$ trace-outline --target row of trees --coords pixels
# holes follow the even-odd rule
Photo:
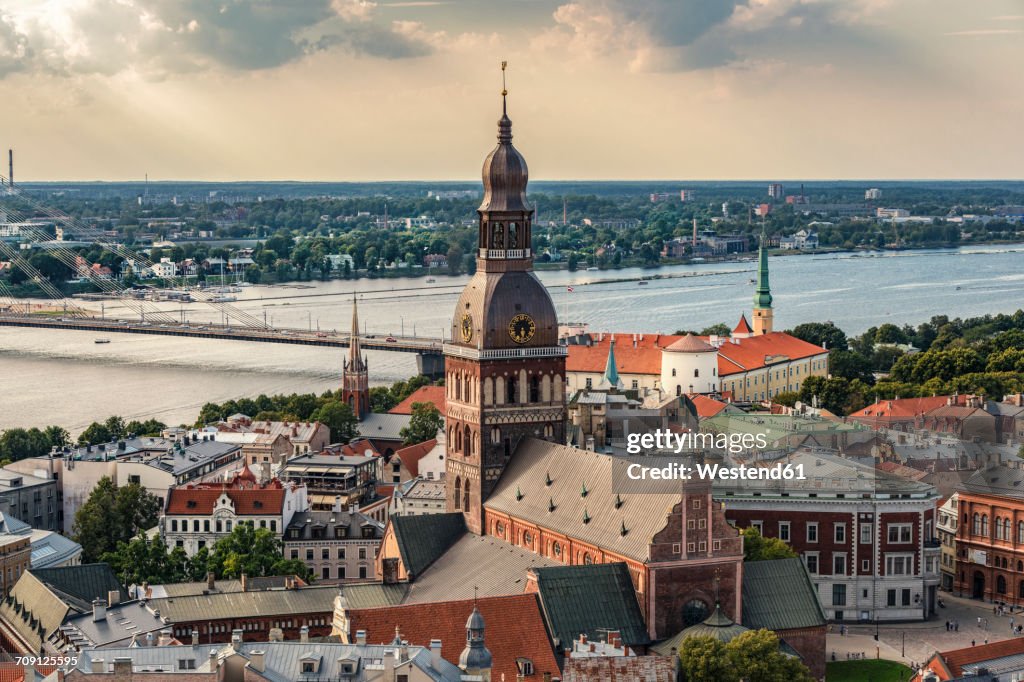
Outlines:
[[[41,429],[35,427],[26,429],[18,427],[4,430],[0,435],[0,465],[31,457],[42,457],[47,455],[53,447],[62,447],[73,444],[68,429],[56,425],[52,425]],[[166,426],[161,422],[151,419],[143,421],[134,420],[126,422],[120,416],[112,416],[103,422],[92,422],[79,436],[76,442],[80,445],[103,443],[124,438],[131,434],[138,436],[158,436]]]
[[[887,324],[870,328],[859,336],[850,338],[831,322],[801,324],[789,332],[796,337],[830,349],[829,366],[831,378],[810,377],[802,383],[800,392],[784,393],[776,397],[776,402],[791,405],[798,400],[809,403],[816,398],[818,405],[841,415],[856,411],[878,399],[940,395],[956,392],[981,394],[998,399],[1007,394],[1024,391],[1024,309],[1011,314],[988,315],[965,319],[936,316],[916,327]],[[910,346],[920,352],[907,352]]]

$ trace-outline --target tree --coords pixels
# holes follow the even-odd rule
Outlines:
[[[710,636],[686,638],[682,643],[678,654],[684,679],[688,682],[801,682],[813,682],[809,670],[797,659],[786,655],[779,650],[779,640],[777,635],[767,629],[746,631],[725,644]]]
[[[724,336],[728,336],[732,333],[730,327],[724,323],[720,323],[704,328],[700,333],[701,336],[709,336],[713,335]]]
[[[794,391],[785,391],[779,393],[773,398],[773,402],[792,408],[799,399],[799,394]]]
[[[794,336],[814,345],[823,346],[831,350],[848,350],[848,341],[845,333],[831,322],[822,323],[812,322],[798,325],[788,333]]]
[[[67,432],[59,427],[52,426],[43,431],[33,427],[29,429],[15,428],[5,430],[0,436],[0,460],[11,462],[31,457],[41,457],[47,455],[53,446],[63,446],[67,439]]]
[[[189,560],[182,548],[177,547],[169,551],[167,546],[158,533],[150,537],[141,534],[127,542],[120,542],[115,551],[106,553],[101,559],[111,566],[115,574],[126,584],[147,582],[151,584],[161,584],[188,581],[191,577],[188,570]]]
[[[753,561],[770,560],[797,557],[796,552],[786,543],[780,539],[763,537],[756,527],[751,526],[743,530],[744,561]]]
[[[323,423],[330,429],[331,437],[331,442],[348,442],[358,434],[358,419],[349,405],[339,400],[332,400],[325,403],[313,413],[311,419]]]
[[[72,529],[72,538],[83,547],[83,564],[100,560],[105,554],[116,551],[119,543],[127,543],[139,533],[156,525],[160,506],[158,499],[136,483],[119,488],[110,477],[103,476],[91,492],[87,500],[76,513]]]
[[[310,578],[309,569],[300,560],[285,560],[282,555],[282,543],[266,528],[255,528],[249,523],[240,523],[234,527],[230,535],[224,537],[217,541],[209,555],[208,565],[218,578],[238,578],[242,573],[255,577],[292,574],[298,575],[306,581]]]
[[[412,412],[409,424],[401,429],[400,434],[402,436],[404,445],[411,445],[423,442],[435,438],[437,433],[443,427],[443,421],[439,410],[431,403],[415,402],[412,406]]]
[[[834,350],[829,353],[829,360],[828,364],[830,372],[833,376],[845,378],[851,380],[858,379],[870,385],[874,383],[874,377],[870,360],[856,353],[846,350]]]

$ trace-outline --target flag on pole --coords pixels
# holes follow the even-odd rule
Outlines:
[[[572,286],[568,286],[567,288],[567,292],[570,293],[572,293],[574,290]]]

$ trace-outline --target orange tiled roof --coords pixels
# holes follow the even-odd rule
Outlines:
[[[726,376],[764,367],[766,357],[784,356],[793,361],[827,353],[825,349],[792,336],[784,332],[774,332],[748,338],[727,340],[719,349],[718,360],[718,376]],[[615,355],[620,374],[638,374],[661,375],[661,350],[684,338],[678,335],[662,335],[654,334],[634,335],[621,333],[616,335]],[[606,364],[608,349],[612,335],[606,334],[599,342],[596,338],[592,346],[572,345],[568,347],[567,370],[573,372],[602,373]],[[705,342],[709,337],[693,337]]]
[[[478,598],[476,604],[485,622],[484,641],[493,658],[492,680],[516,680],[518,673],[516,657],[526,657],[533,663],[538,680],[547,672],[556,677],[561,674],[549,639],[537,595],[531,594]],[[365,630],[368,644],[390,643],[394,639],[397,625],[402,638],[411,645],[428,646],[431,639],[440,639],[442,643],[442,658],[456,662],[467,641],[465,626],[473,608],[473,599],[447,602],[415,604],[371,609],[350,609],[352,637],[359,630]]]
[[[264,515],[279,514],[283,507],[285,491],[279,482],[275,481],[264,487],[230,487],[224,484],[199,484],[169,490],[166,513],[170,515],[211,515],[217,500],[222,494],[226,494],[232,501],[237,515]]]
[[[911,419],[939,407],[946,405],[949,396],[932,396],[930,397],[910,398],[887,400],[882,400],[849,415],[850,419],[868,419],[872,420],[889,419]]]
[[[1014,638],[1002,641],[944,652],[938,654],[946,663],[952,673],[957,677],[962,676],[964,667],[990,660],[1007,656],[1024,654],[1024,639]]]
[[[908,479],[913,480],[920,480],[926,476],[927,472],[923,471],[892,461],[885,461],[876,465],[876,469]]]
[[[435,447],[437,443],[437,439],[431,439],[421,443],[402,448],[395,453],[400,459],[403,465],[413,478],[418,476],[418,462]]]
[[[751,334],[752,330],[747,321],[745,314],[741,314],[741,318],[732,332],[734,334]]]
[[[414,403],[422,403],[426,402],[431,403],[444,415],[446,410],[445,386],[436,386],[430,385],[420,387],[404,400],[390,410],[389,413],[394,414],[412,414],[412,407]]]
[[[690,400],[694,403],[699,418],[707,418],[715,416],[727,407],[727,403],[699,394],[693,394],[688,396]]]

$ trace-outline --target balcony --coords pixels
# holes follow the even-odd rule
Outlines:
[[[480,258],[499,259],[521,259],[531,257],[531,249],[490,249],[482,248],[478,250]]]
[[[941,541],[937,538],[931,538],[923,541],[923,548],[927,550],[930,549],[939,549],[942,545]]]

